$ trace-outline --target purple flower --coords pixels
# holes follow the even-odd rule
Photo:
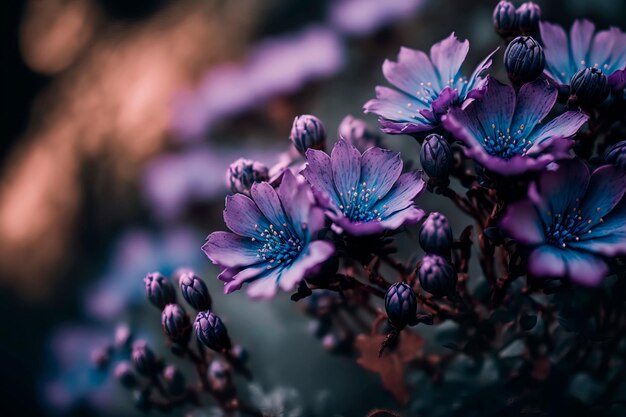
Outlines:
[[[303,182],[299,182],[290,171],[286,170],[283,175],[281,185],[275,190],[268,182],[253,184],[251,191],[251,198],[241,194],[227,197],[224,218],[227,227],[234,233],[224,232],[215,232],[209,235],[203,249],[212,262],[224,269],[218,278],[225,282],[225,294],[239,289],[246,282],[250,282],[247,293],[251,298],[268,298],[274,295],[278,286],[285,291],[292,291],[306,276],[307,272],[330,257],[334,251],[334,247],[329,241],[317,240],[318,231],[324,226],[324,216],[320,209],[313,207],[314,200],[309,187]]]
[[[383,2],[376,0],[338,0],[330,3],[329,20],[332,26],[341,33],[358,36],[362,36],[402,19],[410,18],[426,2],[423,0],[387,0]]]
[[[539,26],[544,47],[546,62],[546,68],[545,72],[557,82],[563,85],[569,85],[571,79],[579,70],[590,67],[599,69],[608,76],[609,83],[614,90],[624,89],[624,76],[626,68],[626,34],[615,27],[595,33],[595,25],[587,20],[576,20],[571,27],[569,38],[561,26],[542,21]]]
[[[338,227],[353,235],[363,235],[379,233],[385,230],[395,230],[403,225],[417,223],[424,215],[424,211],[414,205],[413,200],[424,188],[421,171],[412,171],[401,175],[403,164],[398,153],[376,147],[369,149],[362,154],[353,146],[341,139],[335,145],[330,156],[324,152],[315,150],[307,151],[307,166],[301,173],[308,181],[321,205],[326,208],[326,213]]]
[[[461,66],[469,50],[469,44],[467,40],[460,42],[453,32],[449,37],[431,47],[430,57],[423,52],[403,47],[398,54],[398,63],[386,60],[383,65],[383,72],[386,79],[401,91],[380,86],[376,87],[376,99],[369,100],[364,106],[364,112],[378,114],[382,131],[392,134],[427,132],[439,126],[441,115],[445,114],[450,107],[459,105],[467,98],[478,94],[472,90],[480,89],[485,81],[479,76],[491,65],[493,52],[479,64],[469,79],[461,75]]]
[[[597,169],[591,174],[586,164],[578,160],[563,162],[556,171],[544,171],[538,181],[530,185],[527,199],[509,205],[501,221],[501,227],[512,237],[521,243],[531,247],[528,264],[529,271],[534,275],[544,277],[567,277],[580,284],[591,286],[598,285],[609,270],[603,258],[626,254],[626,172],[614,166],[604,166]]]
[[[573,136],[589,117],[585,114],[577,111],[567,111],[543,126],[538,125],[551,110],[557,98],[557,90],[545,80],[540,79],[522,86],[517,96],[513,88],[488,76],[486,91],[482,99],[473,101],[464,109],[452,109],[444,119],[444,127],[466,145],[465,154],[490,171],[503,175],[517,175],[530,170],[541,170],[554,161],[569,157],[569,150],[574,142],[569,137]]]

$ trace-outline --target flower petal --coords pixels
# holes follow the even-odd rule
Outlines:
[[[261,247],[260,243],[248,237],[243,237],[232,233],[219,231],[210,234],[202,249],[210,260],[215,264],[225,267],[230,268],[246,266],[255,264],[259,262],[258,251]]]
[[[562,84],[568,84],[572,74],[570,74],[571,70],[570,57],[569,51],[567,46],[568,42],[567,35],[561,26],[542,21],[539,24],[542,41],[544,45],[544,50],[546,62],[546,69],[553,78]]]
[[[591,175],[590,183],[580,208],[581,212],[580,216],[586,219],[591,219],[593,224],[599,223],[601,218],[607,215],[623,198],[626,191],[626,171],[615,166],[610,165],[606,165],[595,170]]]
[[[333,176],[331,163],[331,159],[325,152],[317,150],[309,149],[306,153],[307,165],[301,173],[309,183],[313,189],[313,190],[326,196],[333,203],[338,204],[340,200],[334,186]]]
[[[364,112],[377,114],[385,119],[392,121],[420,124],[426,124],[430,123],[428,119],[421,115],[420,110],[422,110],[430,108],[430,99],[426,104],[409,95],[381,86],[377,86],[375,90],[376,94],[376,99],[369,100],[364,106]]]
[[[372,208],[376,209],[385,216],[406,208],[412,204],[414,200],[425,188],[425,183],[422,177],[422,171],[414,170],[401,175],[386,196],[378,201],[378,203]]]
[[[254,202],[248,197],[242,194],[234,194],[236,195],[226,197],[225,209],[223,214],[224,220],[228,228],[239,235],[250,237],[255,237],[259,235],[258,228],[264,229],[269,226],[268,221]],[[255,225],[259,226],[256,229]]]
[[[563,256],[563,250],[550,245],[542,245],[532,251],[529,256],[528,265],[529,271],[534,275],[538,277],[564,277],[566,274],[566,269],[565,260]]]
[[[578,206],[588,187],[590,176],[589,170],[586,164],[577,159],[573,159],[560,163],[558,169],[554,171],[547,171],[543,172],[539,180],[538,187],[538,197],[539,201],[534,201],[536,205],[540,208],[545,221],[550,224],[552,216],[560,216],[565,215],[570,212],[573,208]]]
[[[573,62],[577,65],[581,65],[586,67],[594,65],[588,61],[592,38],[595,31],[595,27],[593,23],[586,19],[577,19],[572,25],[570,32],[570,43]],[[604,45],[600,48],[604,49]]]
[[[280,287],[285,291],[293,291],[300,282],[305,278],[308,271],[328,259],[334,252],[334,246],[331,242],[318,240],[310,243],[296,260],[286,268],[281,277],[279,283]]]
[[[357,149],[346,141],[342,139],[335,144],[331,153],[331,163],[334,182],[336,188],[339,194],[340,199],[344,205],[348,204],[361,175],[361,155]]]
[[[469,41],[466,40],[462,42],[458,40],[454,33],[453,33],[445,39],[433,45],[430,51],[430,56],[433,64],[439,76],[440,84],[438,90],[440,91],[444,88],[452,84],[457,80],[460,69],[469,51]]]
[[[376,197],[384,197],[389,191],[398,179],[401,173],[403,165],[400,154],[386,149],[375,147],[369,149],[363,153],[361,160],[361,175],[360,182],[366,184],[367,189],[372,190],[371,197],[372,204],[376,202]]]
[[[267,263],[263,263],[243,269],[234,275],[230,276],[232,274],[221,274],[220,280],[225,281],[224,293],[228,294],[240,289],[245,282],[256,280],[261,278],[268,273]],[[230,271],[228,269],[222,272]]]
[[[540,78],[530,83],[525,84],[521,87],[517,97],[517,103],[515,113],[511,125],[512,137],[520,139],[526,138],[528,132],[532,132],[536,125],[550,112],[556,101],[558,93],[555,87],[545,80]]]
[[[266,182],[252,184],[251,195],[258,207],[271,224],[282,228],[288,221],[286,217],[279,198],[274,188]]]
[[[564,256],[567,268],[568,275],[572,281],[584,286],[595,287],[599,285],[608,272],[608,266],[602,259],[594,255],[580,251],[568,250]]]
[[[536,245],[545,242],[545,234],[539,217],[533,204],[527,200],[510,203],[500,221],[500,226],[512,237],[521,243],[529,245]]]
[[[402,47],[398,55],[398,62],[386,60],[383,65],[383,73],[386,79],[392,84],[411,96],[415,96],[418,91],[421,91],[424,85],[431,84],[438,81],[437,75],[429,58],[424,52],[404,47]],[[438,85],[431,88],[438,88]],[[424,101],[429,103],[429,100]],[[418,96],[419,99],[423,99]]]
[[[281,183],[277,190],[278,195],[286,214],[289,224],[298,236],[302,237],[305,235],[303,230],[302,225],[308,222],[311,208],[313,201],[313,197],[308,185],[305,183],[299,183],[298,181],[290,170],[286,170],[282,176]]]
[[[487,78],[486,91],[482,99],[470,104],[470,106],[475,107],[476,111],[476,115],[482,126],[484,132],[489,136],[493,138],[498,137],[498,131],[505,132],[511,125],[513,114],[515,110],[515,92],[512,87],[501,83],[494,78],[490,76]]]
[[[464,91],[466,96],[473,90],[480,87],[481,81],[486,81],[481,78],[482,73],[491,67],[493,61],[492,58],[495,53],[499,50],[499,47],[493,51],[480,63],[479,63],[470,77]],[[463,100],[466,97],[462,97]]]
[[[281,267],[268,272],[264,276],[260,277],[249,284],[246,292],[249,297],[254,300],[262,300],[271,298],[276,294],[279,282],[284,271]]]
[[[546,139],[556,136],[567,138],[572,137],[587,120],[589,116],[585,113],[574,111],[569,111],[562,114],[534,131],[526,140],[532,141],[533,145],[539,144]]]

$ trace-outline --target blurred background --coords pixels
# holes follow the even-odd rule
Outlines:
[[[374,95],[374,86],[384,82],[380,66],[385,58],[394,59],[401,45],[424,50],[453,32],[471,42],[467,72],[500,43],[491,26],[491,12],[496,1],[458,0],[40,0],[3,2],[2,129],[0,148],[0,370],[1,415],[39,416],[46,415],[134,415],[130,394],[90,367],[89,354],[96,346],[110,339],[119,323],[127,323],[161,350],[159,312],[143,300],[143,275],[156,270],[168,275],[181,266],[193,267],[209,285],[217,308],[235,339],[249,349],[260,401],[278,401],[299,415],[360,416],[375,407],[398,408],[375,375],[359,367],[353,359],[330,354],[307,330],[307,319],[284,294],[271,303],[250,303],[243,294],[224,296],[214,268],[199,250],[207,233],[223,228],[224,173],[229,163],[242,156],[272,165],[288,147],[288,135],[294,116],[308,112],[322,118],[333,142],[340,122],[348,113],[360,117],[363,104]],[[575,17],[590,17],[599,27],[626,26],[626,2],[619,0],[540,1],[544,18],[569,26]],[[408,137],[384,137],[385,146],[402,151],[406,161],[416,162],[418,145]],[[426,195],[419,203],[428,209],[448,210],[438,199]],[[467,218],[452,218],[455,234],[467,224]],[[375,117],[363,116],[375,127]]]

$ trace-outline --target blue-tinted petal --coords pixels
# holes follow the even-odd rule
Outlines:
[[[361,155],[355,147],[349,144],[345,140],[341,139],[335,145],[331,153],[331,163],[333,174],[334,183],[343,204],[347,204],[350,200],[351,196],[359,181],[361,173]]]
[[[469,79],[461,95],[461,100],[464,100],[469,93],[474,89],[479,88],[479,84],[484,81],[481,76],[492,64],[492,57],[499,49],[499,47],[493,51],[477,66],[472,74]]]
[[[224,213],[224,220],[228,228],[239,235],[250,237],[257,237],[259,234],[259,228],[263,229],[269,226],[268,221],[253,201],[245,195],[239,194],[231,196],[227,196]]]
[[[307,222],[309,218],[311,205],[313,204],[313,197],[308,186],[299,182],[291,172],[290,170],[286,170],[282,176],[281,183],[277,190],[277,193],[287,216],[288,223],[297,236],[304,237],[302,225]]]
[[[597,33],[593,40],[589,58],[589,62],[583,67],[592,67],[596,66],[604,72],[608,76],[611,72],[605,72],[611,68],[604,67],[604,64],[609,64],[612,52],[615,46],[615,42],[619,40],[618,35],[613,29],[609,29]]]
[[[418,124],[432,124],[425,117],[421,115],[420,110],[426,109],[430,108],[430,100],[425,104],[408,95],[391,89],[386,87],[379,86],[375,88],[377,98],[369,101],[364,105],[364,113],[373,113],[391,121],[408,122]]]
[[[251,282],[248,286],[246,293],[252,299],[259,300],[272,298],[276,293],[281,277],[284,272],[284,268],[275,268],[268,271],[260,277]]]
[[[259,262],[258,251],[262,246],[259,242],[248,237],[244,237],[226,232],[214,232],[209,235],[202,249],[211,261],[215,264],[228,268],[241,267],[255,264]]]
[[[572,281],[584,286],[595,287],[599,285],[608,272],[608,268],[606,264],[601,258],[586,252],[571,250],[566,250],[564,256],[569,277]]]
[[[414,200],[425,188],[425,183],[422,177],[422,171],[415,170],[402,174],[391,189],[373,208],[379,212],[384,217],[406,208],[412,205]]]
[[[578,206],[586,191],[590,180],[590,176],[589,169],[585,163],[577,159],[574,159],[560,163],[558,169],[554,171],[545,171],[540,177],[537,190],[540,201],[535,201],[535,204],[542,210],[540,214],[542,215],[546,224],[550,224],[552,220],[553,216],[563,216],[570,212],[573,208]]]
[[[309,243],[297,259],[284,270],[279,282],[280,287],[285,291],[293,291],[299,283],[305,278],[308,271],[325,261],[334,253],[334,246],[331,242],[319,240]]]
[[[520,139],[525,138],[546,115],[550,112],[556,101],[558,93],[556,89],[548,82],[544,79],[540,78],[533,82],[525,84],[521,87],[517,97],[517,103],[515,113],[511,125],[511,132],[513,137]]]
[[[331,161],[330,157],[325,152],[311,149],[306,152],[307,165],[301,173],[309,183],[315,192],[323,194],[334,204],[339,204],[339,197],[335,189],[334,185]]]
[[[568,48],[568,40],[565,32],[561,26],[542,21],[539,24],[542,41],[544,45],[544,50],[546,62],[546,68],[550,74],[554,78],[562,84],[568,84],[571,77],[571,71],[570,56]]]
[[[515,107],[515,91],[511,86],[503,84],[492,77],[488,77],[487,81],[486,90],[482,99],[475,102],[476,110],[476,115],[482,126],[484,132],[492,138],[498,137],[498,132],[506,132],[510,127]]]
[[[539,127],[530,134],[526,139],[532,142],[534,146],[541,144],[545,140],[557,136],[567,138],[574,136],[583,124],[587,121],[589,116],[584,113],[576,111],[569,111],[560,115],[546,124]],[[533,150],[532,146],[529,151],[530,152],[534,151]]]
[[[453,32],[449,37],[433,45],[430,51],[430,57],[435,68],[438,73],[440,82],[438,90],[440,91],[447,86],[453,86],[457,80],[461,66],[467,55],[469,50],[469,41],[460,42]]]
[[[594,65],[588,62],[591,43],[595,29],[594,24],[588,20],[584,19],[578,19],[573,24],[570,31],[570,44],[573,62],[577,65],[585,67]]]
[[[254,183],[251,189],[251,194],[255,202],[261,211],[271,224],[280,228],[284,227],[283,225],[287,224],[288,221],[283,210],[280,200],[274,188],[268,182]]]
[[[610,213],[614,208],[623,198],[626,191],[626,171],[615,166],[607,165],[597,169],[592,173],[588,189],[582,201],[580,216],[586,219],[590,219],[594,225],[600,222],[600,219]]]
[[[566,268],[563,250],[550,245],[541,245],[530,253],[528,261],[528,267],[530,272],[534,275],[540,277],[564,277],[567,271]]]
[[[422,89],[425,87],[430,87],[438,91],[441,89],[439,85],[433,85],[439,80],[428,56],[424,52],[408,48],[402,47],[398,55],[398,62],[386,60],[383,65],[383,73],[389,82],[411,96],[417,96],[421,100],[427,100],[429,96],[423,96]]]
[[[366,184],[366,188],[371,190],[371,204],[375,203],[378,197],[382,198],[388,193],[397,180],[401,173],[403,165],[400,154],[392,151],[375,147],[364,152],[361,161],[361,177],[360,182]]]

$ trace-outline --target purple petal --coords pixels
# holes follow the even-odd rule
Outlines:
[[[331,164],[335,186],[343,202],[347,204],[351,197],[353,191],[359,181],[361,173],[361,153],[352,145],[348,144],[348,142],[342,139],[335,144],[331,153]]]
[[[614,28],[598,32],[594,38],[589,57],[590,62],[586,63],[585,67],[591,67],[597,64],[597,65],[603,72],[607,69],[602,67],[604,64],[609,62],[613,49],[619,39],[619,30]],[[574,56],[574,61],[577,65],[579,63]]]
[[[559,164],[557,171],[547,171],[543,172],[539,180],[538,187],[538,196],[539,200],[534,203],[541,208],[549,218],[559,215],[565,215],[574,207],[578,206],[587,189],[590,179],[590,174],[587,165],[578,159],[573,159]]]
[[[626,68],[616,71],[608,77],[608,81],[610,86],[613,91],[618,91],[623,90],[626,86]]]
[[[550,245],[541,245],[530,253],[528,261],[528,267],[530,272],[537,277],[564,277],[566,274],[566,268],[563,250]]]
[[[298,182],[298,181],[290,170],[286,170],[282,177],[281,183],[277,190],[277,193],[287,216],[289,222],[295,230],[298,235],[303,236],[302,229],[302,225],[309,221],[310,210],[313,203],[313,197],[307,185]]]
[[[469,106],[476,106],[476,115],[482,125],[483,131],[493,138],[498,137],[497,130],[504,131],[510,127],[513,114],[515,110],[515,92],[512,87],[501,83],[491,76],[487,80],[486,91],[482,100],[473,102]]]
[[[202,249],[210,260],[215,264],[229,268],[242,267],[259,263],[258,252],[262,245],[252,238],[239,236],[228,232],[214,232],[209,235]]]
[[[442,115],[447,113],[449,108],[458,100],[459,96],[458,92],[455,88],[447,87],[446,86],[440,94],[432,103],[432,107],[433,111],[436,115]],[[433,116],[429,118],[435,118]]]
[[[333,174],[331,164],[331,159],[325,152],[311,149],[306,152],[307,165],[301,173],[309,183],[313,189],[314,192],[323,194],[329,199],[333,201],[338,201],[339,197],[334,187]]]
[[[373,113],[391,121],[396,121],[411,124],[427,124],[430,122],[420,114],[420,110],[429,108],[430,102],[426,104],[412,97],[405,94],[383,86],[377,86],[375,90],[377,98],[369,101],[364,105],[364,109],[365,113]]]
[[[595,27],[593,23],[585,19],[578,19],[573,24],[570,31],[570,42],[573,62],[577,65],[591,66],[594,64],[587,63],[592,38],[595,31]]]
[[[588,115],[584,113],[575,111],[568,111],[535,130],[526,140],[532,141],[534,146],[551,137],[557,136],[567,138],[572,137],[588,119]],[[532,146],[529,151],[532,152]]]
[[[371,190],[372,199],[379,196],[384,197],[389,191],[398,179],[401,173],[403,165],[400,154],[388,150],[375,147],[368,150],[362,155],[361,162],[361,182],[366,184],[367,188]]]
[[[230,270],[224,270],[219,279],[225,282],[224,293],[228,294],[240,289],[245,282],[261,278],[260,276],[267,273],[267,263],[263,263],[243,269],[231,277],[230,274],[225,272]]]
[[[279,282],[284,271],[282,268],[277,268],[270,271],[263,276],[255,280],[249,284],[246,292],[249,297],[254,300],[263,300],[271,298],[276,294]]]
[[[500,222],[500,226],[513,238],[522,243],[528,245],[537,245],[545,242],[545,236],[541,221],[537,214],[535,207],[530,201],[525,200],[509,204]]]
[[[514,137],[521,139],[527,137],[526,132],[531,132],[540,121],[550,112],[556,101],[558,93],[556,89],[548,82],[544,79],[537,79],[536,81],[522,85],[517,97],[517,104],[511,127],[511,131]]]
[[[608,272],[608,267],[602,259],[594,255],[579,251],[568,250],[564,256],[569,276],[572,281],[584,286],[595,287],[599,285]]]
[[[570,69],[570,60],[567,35],[561,26],[540,21],[539,24],[542,41],[544,45],[544,50],[546,61],[548,71],[553,78],[562,84],[569,84],[570,73],[564,72]]]
[[[398,63],[386,60],[383,65],[383,73],[389,82],[411,96],[415,96],[417,92],[422,90],[422,86],[438,81],[434,68],[429,58],[424,52],[408,48],[402,47],[398,55]],[[439,86],[433,86],[431,87],[440,90]]]
[[[422,171],[415,170],[402,174],[398,179],[387,195],[378,202],[374,207],[380,212],[384,214],[393,213],[406,208],[413,204],[413,200],[425,189],[425,183],[422,177]]]
[[[581,236],[580,241],[567,243],[570,247],[600,254],[609,257],[626,254],[626,200],[624,197],[621,202],[615,207],[613,211],[606,216],[602,222],[593,226],[591,230]]]
[[[435,44],[431,47],[430,54],[431,60],[439,75],[439,79],[441,83],[438,90],[441,90],[447,86],[453,84],[457,79],[461,66],[469,51],[469,41],[460,42],[453,32],[449,37]]]
[[[380,223],[383,228],[389,230],[395,230],[403,226],[413,225],[418,223],[425,216],[425,212],[420,208],[412,206],[414,207],[407,207],[401,210],[397,211],[383,219]]]
[[[586,219],[591,219],[593,224],[600,222],[600,219],[607,215],[622,199],[626,191],[626,171],[615,166],[607,165],[597,169],[592,173],[588,188],[582,203],[580,216]]]
[[[243,236],[252,237],[258,236],[258,229],[254,226],[264,229],[270,225],[255,203],[247,196],[240,194],[226,197],[226,202],[223,216],[226,224],[229,229],[238,234]]]
[[[467,86],[465,90],[466,92],[467,98],[479,98],[475,93],[473,96],[470,93],[476,89],[481,89],[482,85],[485,80],[480,77],[484,71],[491,67],[493,61],[492,58],[495,53],[499,50],[499,46],[487,56],[475,69],[471,76],[468,80]]]
[[[288,221],[283,210],[280,200],[274,188],[266,182],[252,184],[251,193],[252,197],[259,208],[272,225],[281,226],[288,223]]]
[[[299,257],[292,264],[285,268],[279,282],[280,287],[285,291],[293,291],[300,282],[305,278],[308,271],[325,261],[334,253],[334,246],[331,242],[319,240],[309,243]]]

